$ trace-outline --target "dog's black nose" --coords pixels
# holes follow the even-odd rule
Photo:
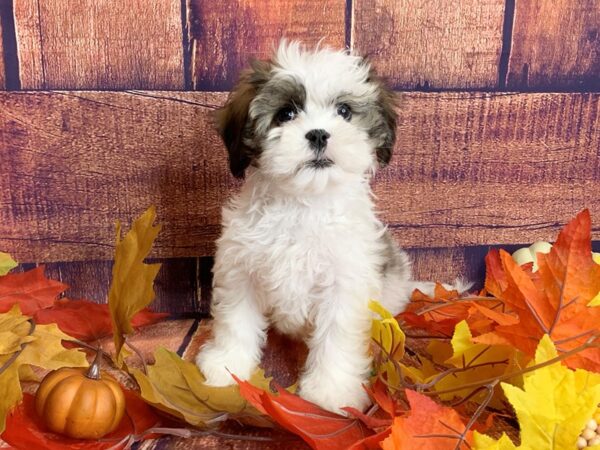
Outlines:
[[[331,136],[326,130],[322,129],[314,129],[306,133],[305,137],[310,143],[310,147],[318,153],[321,153],[327,144],[327,139]]]

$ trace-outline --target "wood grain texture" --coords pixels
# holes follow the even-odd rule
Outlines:
[[[228,90],[233,86],[242,67],[246,67],[250,58],[267,59],[272,55],[273,49],[282,37],[301,40],[308,45],[313,45],[322,39],[324,43],[341,48],[345,45],[345,16],[346,0],[279,0],[275,3],[268,0],[231,0],[227,1],[201,0],[189,0],[188,5],[188,26],[192,51],[192,77],[194,88],[201,90]]]
[[[508,72],[507,83],[508,89],[530,89],[561,90],[574,89],[592,91],[600,89],[600,3],[596,0],[581,0],[577,1],[561,0],[530,0],[516,2],[511,49]]]
[[[109,260],[113,255],[115,219],[121,219],[126,224],[152,204],[158,205],[160,223],[164,224],[154,257],[192,256],[211,254],[214,240],[219,232],[220,207],[236,184],[225,169],[225,153],[217,136],[212,130],[210,114],[225,99],[222,94],[149,92],[112,93],[53,92],[49,93],[0,93],[0,159],[5,163],[0,166],[0,224],[1,246],[12,253],[21,261]]]
[[[121,1],[105,0],[56,1],[14,0],[15,27],[17,36],[21,83],[22,89],[88,89],[92,88],[109,89],[135,88],[146,89],[183,89],[184,82],[181,7],[181,0],[158,0],[154,1],[138,0]]]
[[[404,0],[393,1],[385,0],[355,0],[353,4],[352,47],[362,54],[367,54],[380,74],[386,76],[395,88],[403,89],[426,88],[440,89],[448,88],[490,89],[498,86],[498,66],[501,52],[504,0],[456,0],[440,1]]]
[[[440,94],[403,94],[400,110],[399,140],[391,167],[379,173],[374,188],[382,218],[389,223],[401,244],[407,247],[445,247],[532,242],[539,239],[554,240],[560,227],[571,219],[583,208],[590,208],[595,220],[594,237],[600,236],[600,198],[597,193],[600,186],[600,94],[528,94],[440,93]]]
[[[179,258],[177,259],[153,259],[148,262],[157,262],[163,264],[154,283],[156,296],[151,308],[155,311],[168,312],[178,317],[189,315],[207,316],[210,303],[210,289],[205,286],[204,299],[204,306],[198,296],[199,292],[197,272],[197,258]],[[112,261],[74,261],[70,262],[57,262],[45,264],[45,277],[63,282],[69,286],[64,296],[74,299],[85,299],[100,303],[106,303],[112,277]],[[34,263],[19,264],[17,271],[31,270],[40,264]]]
[[[476,246],[472,247],[438,248],[415,248],[406,250],[410,257],[413,263],[412,277],[417,280],[447,283],[451,283],[458,277],[475,282],[477,287],[481,287],[485,278],[485,256],[491,248],[490,246]],[[504,247],[510,250],[512,247]]]
[[[4,52],[3,31],[3,17],[1,9],[2,9],[2,5],[0,5],[0,90],[6,89],[6,77],[4,59]]]
[[[68,285],[69,289],[65,293],[66,296],[73,299],[85,299],[99,303],[106,303],[112,275],[112,261],[77,261],[73,262],[60,262],[50,263],[45,265],[46,269],[45,273],[48,278],[59,280]]]
[[[212,255],[220,227],[220,207],[239,185],[227,172],[226,154],[211,125],[210,113],[226,99],[223,93],[132,92],[116,93],[86,92],[42,92],[38,93],[0,93],[0,158],[5,164],[0,165],[0,247],[22,261],[108,260],[112,258],[115,219],[131,220],[152,204],[158,205],[159,222],[164,224],[152,257],[167,258]],[[380,172],[374,183],[378,209],[403,246],[427,248],[519,243],[554,239],[559,228],[584,207],[590,208],[595,220],[594,237],[600,237],[600,122],[600,94],[566,94],[404,93],[401,100],[399,138],[391,166]]]

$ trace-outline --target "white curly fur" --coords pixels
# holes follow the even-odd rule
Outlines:
[[[215,259],[212,313],[214,317],[213,337],[202,349],[196,360],[210,385],[220,386],[233,384],[231,373],[247,380],[259,364],[269,325],[286,334],[305,339],[310,351],[300,381],[300,395],[329,410],[338,412],[343,405],[363,409],[370,403],[363,387],[370,370],[369,340],[371,317],[368,307],[368,299],[378,299],[395,314],[401,311],[415,288],[431,292],[433,283],[410,281],[410,262],[405,253],[394,247],[395,268],[384,275],[381,268],[390,263],[389,243],[384,238],[385,228],[376,217],[369,182],[376,165],[373,142],[359,121],[345,121],[336,115],[328,99],[340,92],[358,97],[374,94],[373,85],[368,83],[369,68],[359,57],[327,49],[305,50],[296,43],[281,45],[275,57],[275,76],[292,76],[304,85],[307,95],[306,104],[296,120],[270,130],[256,168],[250,168],[241,191],[223,211],[223,232],[218,242]],[[336,165],[325,169],[302,168],[312,154],[304,136],[311,128],[323,128],[331,133],[326,152]],[[462,291],[469,285],[459,285]]]

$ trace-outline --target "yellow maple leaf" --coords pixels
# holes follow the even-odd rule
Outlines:
[[[456,325],[451,342],[451,355],[442,363],[447,367],[458,370],[454,373],[441,379],[435,386],[436,391],[441,391],[480,381],[497,377],[509,373],[518,371],[524,361],[519,361],[519,353],[514,347],[502,345],[487,345],[473,342],[472,334],[466,321],[462,321]],[[439,395],[442,400],[451,400],[455,397],[463,398],[472,393],[472,388]],[[501,393],[499,389],[492,398],[491,405],[499,408],[503,407]],[[473,396],[473,400],[480,401],[487,395],[487,390]],[[434,355],[440,352],[436,351]]]
[[[34,326],[29,317],[22,315],[18,305],[14,305],[11,310],[0,315],[0,335],[10,336],[8,342],[0,341],[0,402],[0,434],[4,431],[6,416],[11,409],[22,399],[22,393],[19,378],[32,378],[31,366],[52,370],[64,367],[83,367],[88,365],[85,354],[77,349],[66,349],[61,342],[72,338],[59,330],[56,324]]]
[[[381,349],[384,355],[377,368],[375,367],[376,373],[385,373],[387,377],[387,381],[389,385],[396,387],[400,387],[400,374],[398,370],[400,366],[399,361],[404,355],[406,338],[397,321],[392,314],[388,311],[377,301],[371,300],[368,307],[381,318],[374,318],[372,322],[371,336]]]
[[[574,371],[558,362],[524,375],[524,389],[505,383],[501,383],[505,394],[515,410],[521,431],[521,445],[515,448],[506,436],[497,441],[489,437],[476,434],[474,449],[479,450],[505,450],[514,449],[529,450],[552,449],[575,449],[577,440],[587,422],[594,414],[600,401],[600,375],[580,369]],[[538,345],[535,357],[535,364],[540,364],[557,356],[557,352],[550,338],[546,334]]]
[[[155,363],[148,367],[147,375],[137,369],[131,369],[131,373],[139,384],[142,398],[159,409],[184,420],[192,425],[197,426],[209,425],[223,420],[231,415],[235,415],[242,419],[245,415],[257,418],[261,415],[239,394],[238,384],[225,387],[215,387],[206,385],[204,377],[196,365],[184,360],[175,353],[163,348],[155,350]],[[270,391],[270,380],[265,377],[263,371],[259,369],[253,375],[249,381],[254,385],[264,390]],[[260,421],[256,420],[251,422],[256,424]]]
[[[11,270],[17,266],[18,264],[10,255],[6,253],[0,252],[0,276],[6,275]]]
[[[112,273],[112,280],[110,288],[108,301],[112,319],[117,363],[122,366],[124,355],[122,350],[125,340],[125,336],[133,332],[131,321],[134,315],[146,307],[153,301],[155,296],[153,282],[161,266],[160,264],[147,264],[143,262],[148,255],[161,227],[160,225],[152,226],[156,216],[156,209],[152,206],[133,222],[131,229],[121,241],[121,223],[117,221],[115,258]]]

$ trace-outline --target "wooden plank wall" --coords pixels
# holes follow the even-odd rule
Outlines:
[[[367,56],[401,95],[399,138],[391,166],[377,175],[374,185],[382,215],[400,243],[409,249],[418,278],[448,281],[460,274],[479,280],[483,277],[483,258],[490,246],[513,246],[539,239],[552,239],[561,226],[583,207],[590,208],[595,219],[594,239],[600,239],[600,28],[600,5],[597,1],[537,0],[450,0],[446,2],[411,0],[280,0],[275,9],[268,0],[167,0],[122,2],[115,0],[38,2],[31,0],[0,0],[0,91],[0,141],[0,250],[12,252],[27,267],[45,262],[50,275],[72,285],[69,296],[105,301],[110,275],[115,219],[130,220],[152,203],[157,205],[163,231],[152,256],[164,264],[157,282],[157,308],[180,314],[205,314],[209,310],[211,257],[219,230],[220,206],[240,184],[227,173],[226,154],[212,127],[210,113],[220,106],[249,57],[266,58],[281,36],[314,44],[320,41],[338,47],[347,46]]]

